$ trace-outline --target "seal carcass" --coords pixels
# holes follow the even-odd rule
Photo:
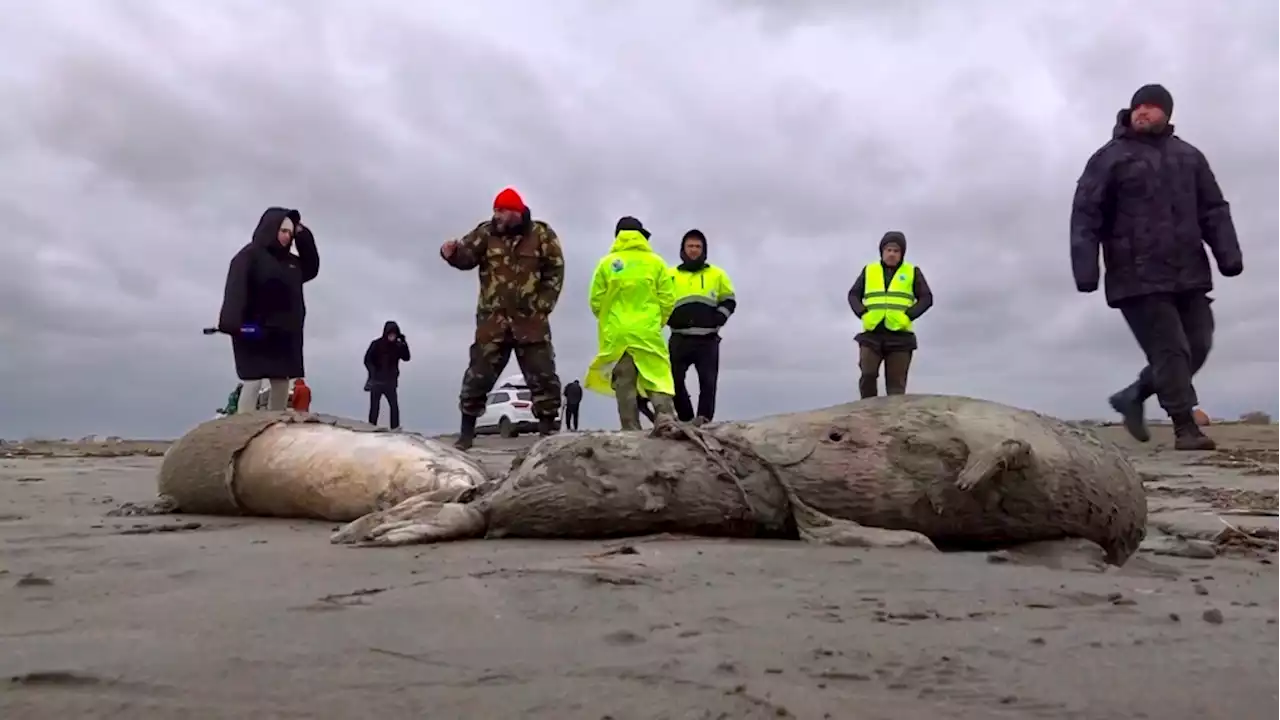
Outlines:
[[[158,477],[159,509],[169,512],[315,519],[346,522],[413,497],[442,501],[458,501],[488,480],[486,473],[474,459],[448,445],[413,434],[387,432],[359,422],[311,414],[287,412],[253,412],[204,421],[173,444],[165,454]]]
[[[942,548],[993,548],[1035,541],[1082,538],[1099,544],[1111,564],[1124,564],[1144,538],[1147,508],[1141,478],[1119,449],[1086,430],[1036,413],[977,399],[927,394],[875,398],[820,410],[776,416],[749,423],[714,424],[698,428],[664,421],[651,432],[556,435],[537,443],[506,477],[466,503],[442,503],[421,496],[353,522],[332,536],[335,543],[389,545],[477,537],[606,537],[668,532],[709,535],[791,537],[841,545],[927,545]]]

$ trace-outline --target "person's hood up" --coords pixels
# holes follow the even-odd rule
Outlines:
[[[699,230],[695,228],[686,232],[682,238],[680,244],[679,256],[682,262],[679,266],[679,270],[690,272],[698,271],[707,265],[709,250],[708,242],[704,234]],[[697,239],[701,241],[703,248],[701,257],[696,260],[691,260],[687,255],[685,249],[685,242],[692,238]]]
[[[636,230],[623,230],[618,232],[609,252],[638,251],[652,252],[648,239],[642,231]]]
[[[895,244],[900,248],[902,257],[905,259],[905,255],[907,250],[907,241],[904,233],[900,231],[892,230],[885,233],[879,243],[878,250],[882,254],[885,247],[890,244]]]
[[[279,244],[277,237],[278,232],[283,224],[287,220],[292,224],[295,230],[301,217],[297,211],[286,208],[273,206],[265,210],[260,218],[252,236],[252,242],[255,246],[274,251],[278,248],[287,252],[287,248]]]
[[[1122,108],[1117,112],[1116,119],[1112,134],[1113,139],[1137,134],[1130,126],[1130,121],[1132,110],[1131,108]],[[1174,126],[1172,122],[1168,122],[1162,131],[1154,136],[1167,136],[1174,134]]]
[[[395,321],[387,321],[384,325],[382,333],[382,337],[385,337],[388,333],[394,332],[398,336],[402,335],[400,328]]]

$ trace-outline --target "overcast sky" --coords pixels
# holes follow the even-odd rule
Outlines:
[[[0,39],[0,437],[106,435],[174,437],[213,413],[236,382],[228,340],[198,333],[216,319],[227,265],[268,205],[296,206],[316,235],[323,266],[307,289],[306,363],[318,410],[359,417],[367,411],[361,355],[387,319],[399,321],[415,352],[400,381],[405,427],[432,432],[456,429],[458,389],[473,328],[477,276],[446,267],[436,249],[487,217],[496,191],[513,184],[562,238],[568,273],[553,325],[561,378],[581,377],[596,349],[587,285],[619,215],[636,215],[652,230],[655,249],[675,262],[681,233],[698,226],[736,285],[740,308],[723,333],[719,416],[740,419],[855,399],[857,322],[846,306],[845,293],[886,229],[902,230],[937,299],[921,322],[910,390],[984,397],[1067,417],[1106,417],[1106,395],[1133,379],[1143,356],[1101,294],[1076,294],[1068,260],[1068,219],[1075,180],[1138,85],[1159,81],[1172,90],[1178,133],[1206,153],[1231,204],[1247,267],[1238,279],[1218,279],[1216,347],[1196,384],[1203,404],[1215,417],[1277,407],[1277,8],[1274,2],[1125,1],[836,3],[832,2],[507,2],[46,0],[6,14]],[[611,399],[588,395],[582,425],[616,427]]]

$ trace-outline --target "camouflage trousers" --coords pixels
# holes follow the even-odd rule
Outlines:
[[[531,391],[534,414],[540,418],[557,418],[561,407],[561,385],[556,370],[554,349],[550,342],[517,345],[509,336],[497,342],[473,343],[470,348],[470,362],[462,378],[459,405],[462,415],[477,417],[484,413],[487,398],[513,353]]]
[[[611,386],[615,393],[617,408],[622,430],[641,430],[638,388],[638,371],[633,359],[629,354],[624,353],[614,366],[611,377]],[[651,393],[647,396],[657,415],[675,416],[675,411],[672,396],[660,393]]]

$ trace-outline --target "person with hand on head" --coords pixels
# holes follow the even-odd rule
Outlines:
[[[462,271],[478,269],[480,287],[476,307],[476,329],[468,366],[462,378],[459,400],[461,424],[457,447],[464,450],[474,445],[476,419],[485,411],[486,399],[513,352],[530,389],[540,435],[549,435],[558,430],[562,391],[556,369],[549,319],[563,289],[564,259],[559,239],[548,223],[535,219],[521,197],[513,188],[506,188],[494,199],[492,216],[460,239],[447,241],[440,248],[440,256],[451,266]]]
[[[302,223],[299,211],[280,207],[272,207],[264,211],[249,243],[239,250],[229,264],[217,329],[231,336],[237,375],[244,384],[239,399],[238,413],[254,411],[258,395],[264,381],[270,384],[269,410],[284,410],[288,402],[289,378],[305,376],[303,338],[306,311],[303,286],[318,276],[320,261],[312,231]]]
[[[1167,88],[1154,84],[1140,87],[1117,116],[1111,139],[1089,158],[1076,186],[1070,221],[1070,255],[1077,291],[1092,294],[1100,285],[1099,252],[1105,266],[1105,294],[1108,305],[1119,310],[1148,361],[1133,383],[1108,398],[1112,408],[1122,416],[1127,431],[1141,443],[1151,439],[1145,420],[1145,401],[1153,394],[1173,422],[1177,450],[1212,450],[1216,444],[1203,433],[1193,414],[1198,402],[1192,380],[1207,358],[1213,341],[1214,319],[1210,306],[1213,281],[1206,244],[1223,276],[1234,277],[1243,271],[1242,254],[1228,204],[1203,153],[1176,135],[1170,121],[1174,101]]]
[[[736,297],[732,282],[724,269],[707,263],[708,245],[705,235],[699,229],[690,229],[682,238],[680,252],[681,263],[670,269],[675,291],[675,306],[667,323],[671,329],[669,344],[675,391],[674,406],[680,420],[700,425],[711,421],[714,417],[718,378],[721,336],[720,330],[736,310]],[[696,415],[686,383],[686,377],[690,366],[695,369],[699,387]]]
[[[370,401],[368,419],[369,424],[377,426],[380,409],[381,398],[385,397],[389,408],[389,420],[391,430],[400,429],[400,410],[398,400],[398,380],[400,372],[399,366],[400,362],[410,362],[411,352],[406,338],[395,321],[388,321],[384,324],[382,335],[370,343],[364,356],[364,365],[367,371],[367,379],[365,390],[370,393]]]
[[[884,366],[886,395],[905,394],[910,364],[918,345],[913,322],[932,307],[934,299],[923,272],[913,264],[905,261],[906,241],[905,234],[897,230],[885,232],[879,244],[880,258],[864,267],[848,292],[847,301],[853,313],[862,321],[862,332],[854,336],[859,346],[860,398],[875,397],[878,393],[879,367]]]
[[[615,227],[615,238],[609,253],[597,264],[590,290],[590,308],[598,323],[598,354],[589,367],[584,385],[592,391],[615,396],[622,430],[640,430],[638,397],[648,397],[657,415],[674,418],[672,369],[668,350],[662,331],[674,307],[674,284],[665,262],[649,245],[650,234],[635,217],[620,218]]]

